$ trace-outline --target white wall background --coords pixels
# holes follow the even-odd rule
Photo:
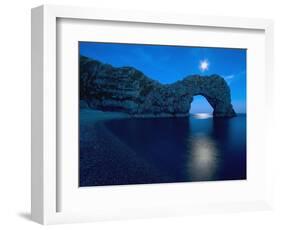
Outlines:
[[[0,109],[0,183],[0,229],[38,229],[42,226],[29,221],[30,199],[30,8],[43,4],[62,4],[133,10],[140,10],[178,13],[235,16],[271,18],[275,20],[275,81],[276,98],[281,99],[281,85],[279,64],[281,60],[281,24],[280,1],[268,0],[253,1],[237,0],[228,1],[222,0],[173,0],[169,1],[159,0],[53,0],[46,1],[27,0],[10,0],[1,2],[0,15],[0,59]],[[277,144],[280,127],[280,122],[277,122],[277,117],[281,117],[280,108],[276,108],[276,142],[274,154],[275,160],[275,211],[216,215],[191,216],[174,218],[105,222],[84,224],[50,226],[46,228],[59,229],[75,229],[79,228],[90,229],[206,229],[236,229],[281,229],[281,178],[281,149]]]

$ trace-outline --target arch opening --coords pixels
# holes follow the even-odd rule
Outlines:
[[[207,114],[212,115],[214,110],[214,109],[205,96],[201,95],[195,95],[194,94],[193,99],[190,105],[190,109],[189,113],[192,115],[199,114]]]

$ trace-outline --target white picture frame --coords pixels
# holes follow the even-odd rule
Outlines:
[[[273,45],[273,21],[264,19],[257,19],[222,17],[180,15],[143,12],[133,12],[60,6],[45,5],[32,9],[32,173],[32,195],[31,211],[33,220],[42,224],[51,224],[114,219],[178,215],[214,212],[253,210],[262,210],[271,208],[272,188],[270,140],[272,126],[271,117],[273,106]],[[232,200],[218,198],[209,202],[207,198],[203,198],[204,202],[185,203],[180,205],[174,200],[162,206],[157,203],[147,206],[142,206],[129,200],[127,207],[121,207],[119,203],[113,204],[100,202],[95,209],[79,207],[76,211],[74,206],[78,206],[78,202],[68,203],[68,210],[60,209],[59,201],[66,193],[59,192],[62,185],[60,176],[64,175],[59,168],[62,163],[57,155],[58,147],[58,114],[61,109],[57,100],[60,93],[57,80],[58,70],[58,24],[61,19],[74,20],[102,21],[109,24],[115,22],[147,24],[165,27],[188,26],[204,28],[218,28],[222,30],[228,30],[237,29],[245,31],[262,31],[264,42],[264,54],[262,66],[265,73],[261,73],[260,83],[256,82],[263,91],[257,92],[253,91],[253,96],[255,92],[263,100],[267,110],[254,121],[261,122],[263,127],[263,134],[257,138],[265,138],[264,145],[258,142],[256,148],[265,149],[261,159],[265,160],[255,170],[263,174],[264,179],[249,190],[238,190],[248,192],[259,186],[263,186],[264,190],[252,199],[238,197]],[[132,185],[130,193],[138,194],[138,190],[143,192],[148,196],[157,193],[164,188],[172,195],[176,195],[174,189],[184,188],[182,184],[164,184],[154,187],[140,187]],[[119,192],[125,195],[126,190],[110,187],[105,190],[98,191],[108,195]],[[217,185],[204,183],[200,189],[212,191],[218,188]],[[229,188],[236,189],[236,185],[228,184]],[[220,182],[219,187],[224,187],[224,182]],[[69,197],[68,202],[73,198]],[[193,187],[192,183],[188,187]]]

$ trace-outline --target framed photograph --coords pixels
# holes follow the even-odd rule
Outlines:
[[[273,24],[271,20],[162,14],[149,12],[132,12],[58,6],[41,6],[32,10],[32,219],[43,224],[49,224],[114,219],[193,214],[199,213],[271,209],[272,188],[270,139],[272,126],[271,121],[273,105]]]

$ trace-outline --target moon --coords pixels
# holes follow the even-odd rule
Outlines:
[[[209,66],[209,64],[208,60],[203,60],[201,61],[200,62],[200,63],[199,67],[202,73],[203,72],[205,71],[208,70]]]

